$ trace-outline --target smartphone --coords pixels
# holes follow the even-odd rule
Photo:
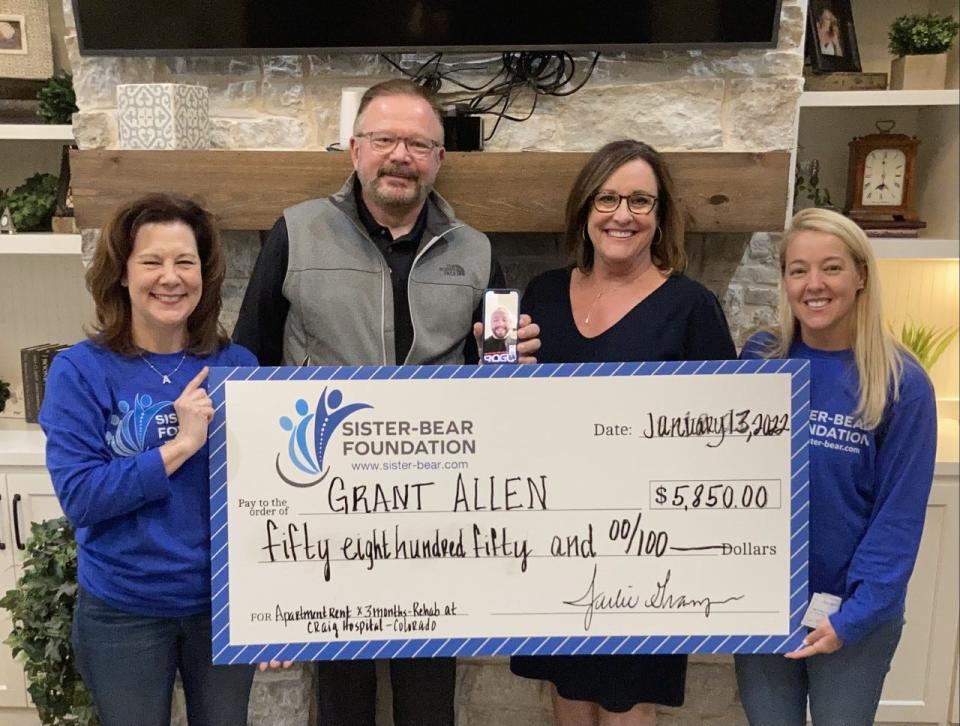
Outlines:
[[[517,341],[520,307],[520,292],[515,289],[486,289],[483,296],[483,336],[480,359],[482,363],[517,363],[519,358],[517,351]]]

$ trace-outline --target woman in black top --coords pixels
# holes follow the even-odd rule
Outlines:
[[[606,362],[671,360],[733,359],[737,356],[724,316],[715,295],[684,275],[683,222],[662,157],[643,142],[626,140],[609,143],[593,155],[576,179],[567,201],[565,238],[573,256],[573,266],[544,273],[530,282],[523,299],[523,311],[539,323],[541,344],[538,362]],[[511,659],[512,672],[522,676],[550,680],[556,685],[555,713],[559,726],[652,726],[656,721],[655,703],[679,707],[683,702],[687,656],[683,655],[517,657]]]

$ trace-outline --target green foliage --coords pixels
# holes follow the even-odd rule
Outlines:
[[[898,17],[891,25],[888,36],[889,40],[889,51],[895,56],[937,54],[946,52],[960,30],[960,25],[950,16],[945,17],[935,14],[927,15],[906,15]]]
[[[78,111],[71,75],[62,71],[46,81],[37,96],[40,102],[37,114],[48,124],[70,124],[72,120],[72,114]]]
[[[809,175],[805,176],[801,169],[801,165],[798,163],[795,174],[794,204],[796,209],[796,201],[801,194],[815,207],[828,208],[833,207],[829,189],[820,185],[819,163],[816,159],[809,163]]]
[[[0,606],[10,611],[13,622],[11,634],[5,641],[23,662],[30,694],[44,726],[97,726],[98,721],[92,701],[75,668],[70,639],[72,619],[77,590],[76,571],[76,546],[72,529],[65,518],[32,524],[32,533],[26,545],[27,556],[23,565],[23,573],[15,589],[8,591],[0,601]]]
[[[10,389],[10,385],[7,381],[0,380],[0,412],[3,412],[5,408],[6,402],[11,396]]]
[[[52,174],[38,173],[25,180],[23,184],[10,191],[0,192],[0,210],[9,206],[12,221],[18,232],[43,231],[50,231],[52,217],[55,211],[58,188],[58,177]]]
[[[915,355],[928,374],[939,358],[957,335],[958,329],[945,329],[941,330],[923,325],[916,325],[911,322],[906,322],[901,326],[900,339],[901,343]]]

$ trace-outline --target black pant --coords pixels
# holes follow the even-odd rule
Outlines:
[[[391,683],[393,692],[393,713],[395,726],[454,726],[454,699],[456,672],[455,658],[415,658],[390,660]],[[316,663],[319,684],[318,703],[319,726],[375,726],[376,677],[374,660],[360,661],[322,661]]]

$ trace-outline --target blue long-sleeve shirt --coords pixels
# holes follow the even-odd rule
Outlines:
[[[230,345],[207,357],[180,354],[151,354],[145,359],[120,355],[86,340],[58,354],[52,362],[39,419],[47,438],[46,460],[60,504],[77,533],[79,582],[86,590],[123,611],[158,617],[178,617],[208,611],[210,593],[208,452],[206,444],[168,478],[157,447],[176,436],[178,425],[173,403],[186,385],[205,366],[256,366],[255,356],[239,345]],[[163,384],[161,374],[168,374],[172,383]]]
[[[898,399],[889,401],[881,423],[875,430],[865,430],[853,414],[858,400],[858,377],[853,351],[820,351],[797,341],[790,348],[789,357],[810,360],[811,367],[809,436],[810,506],[809,591],[835,594],[843,599],[840,611],[829,618],[834,629],[843,642],[854,643],[878,625],[903,616],[907,586],[917,556],[933,474],[936,449],[936,411],[934,391],[923,369],[909,356],[903,355],[903,369]],[[747,341],[740,358],[763,358],[767,337],[762,334]]]

